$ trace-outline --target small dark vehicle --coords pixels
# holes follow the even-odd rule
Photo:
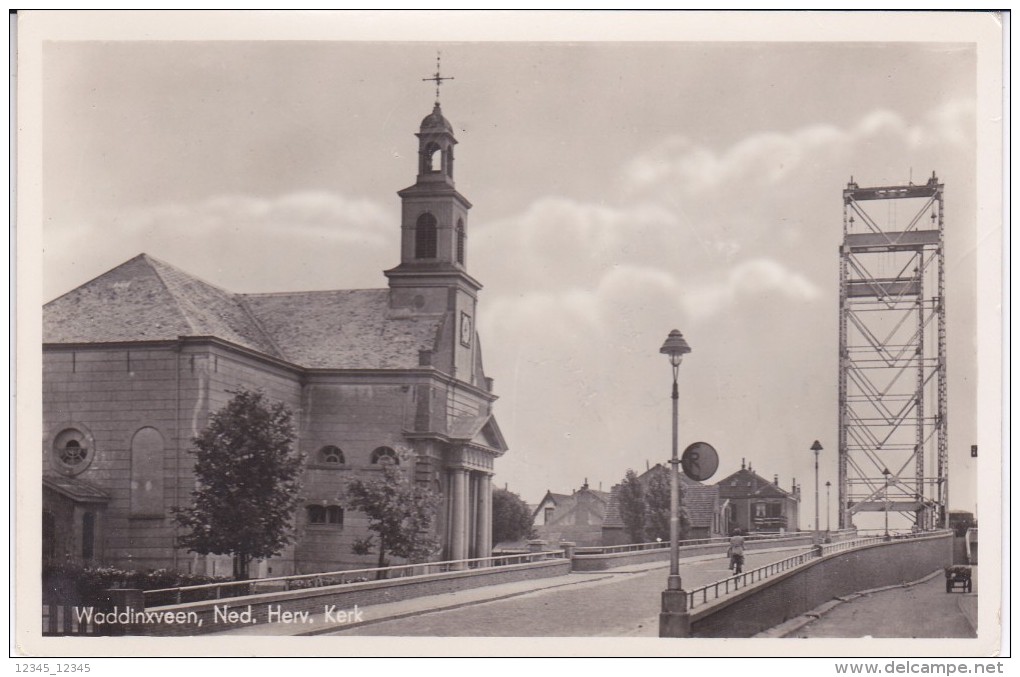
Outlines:
[[[949,593],[958,587],[963,589],[964,592],[970,593],[972,590],[972,584],[971,567],[963,565],[954,565],[945,568],[946,586],[946,592]]]

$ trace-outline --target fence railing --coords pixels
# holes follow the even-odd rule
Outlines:
[[[698,605],[704,605],[725,595],[789,570],[802,566],[808,562],[832,554],[851,550],[873,544],[887,542],[885,537],[870,536],[814,546],[811,549],[772,563],[687,591],[687,608],[692,609]],[[918,532],[898,535],[896,540],[929,537],[941,532]]]
[[[588,546],[578,547],[574,550],[575,555],[609,554],[618,553],[636,552],[650,550],[668,549],[670,545],[668,541],[656,541],[644,543],[613,546]],[[811,536],[814,532],[804,531],[779,533],[774,532],[762,533],[753,533],[745,535],[745,542],[766,541],[775,541],[802,538],[806,536]],[[728,545],[730,537],[712,537],[701,539],[687,539],[679,542],[679,547],[686,547],[704,545]],[[843,532],[831,532],[834,534]]]
[[[552,550],[457,560],[324,572],[277,577],[148,590],[144,591],[145,608],[176,604],[233,598],[258,594],[314,588],[342,586],[373,580],[386,580],[441,573],[530,563],[564,558],[563,550]]]

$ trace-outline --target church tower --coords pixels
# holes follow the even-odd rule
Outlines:
[[[477,294],[482,285],[467,272],[467,221],[471,203],[456,190],[454,179],[454,147],[457,143],[451,123],[444,117],[438,99],[431,113],[423,119],[418,132],[418,171],[415,184],[398,192],[402,202],[401,259],[399,266],[384,272],[389,280],[391,312],[413,315],[446,315],[443,335],[434,355],[422,357],[424,366],[433,366],[463,381],[484,387],[478,380],[475,328]]]

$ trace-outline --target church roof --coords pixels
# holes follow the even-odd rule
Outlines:
[[[240,295],[227,292],[146,254],[142,254],[43,306],[44,343],[94,343],[169,340],[190,336],[211,336],[306,368],[347,369],[397,369],[419,367],[419,351],[434,349],[442,316],[413,316],[392,311],[388,306],[388,290],[351,290]]]
[[[399,314],[389,308],[389,291],[385,289],[283,293],[241,295],[251,312],[289,361],[307,368],[346,369],[405,369],[419,366],[419,351],[434,349],[442,316],[413,316],[407,313]]]
[[[43,316],[44,343],[91,343],[170,340],[183,336],[213,336],[274,357],[281,357],[264,331],[235,296],[148,255],[141,254],[45,305]]]

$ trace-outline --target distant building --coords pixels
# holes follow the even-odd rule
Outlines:
[[[777,476],[772,482],[756,474],[742,459],[741,469],[716,483],[728,534],[738,527],[747,533],[764,532],[796,531],[800,529],[799,518],[800,488],[794,480],[791,493],[779,488]]]
[[[580,489],[570,494],[561,494],[548,491],[533,512],[536,537],[554,544],[563,541],[573,542],[580,546],[595,546],[602,545],[603,525],[610,496],[607,492],[590,489],[587,479]]]
[[[680,472],[683,505],[687,510],[690,517],[690,527],[686,535],[687,539],[699,539],[724,535],[725,520],[721,510],[718,488],[714,486],[708,486],[693,480]],[[620,515],[619,494],[621,484],[612,486],[605,519],[602,526],[602,544],[607,546],[627,544],[633,542]],[[645,485],[654,473],[669,473],[668,468],[661,464],[657,464],[637,477]]]

